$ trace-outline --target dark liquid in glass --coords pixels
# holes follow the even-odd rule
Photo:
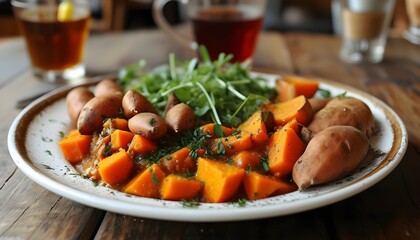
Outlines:
[[[253,9],[230,7],[211,7],[209,8],[199,9],[192,18],[195,37],[198,44],[206,46],[212,60],[216,60],[220,53],[233,54],[234,57],[232,62],[241,62],[251,57],[255,48],[256,43],[262,24],[262,16],[254,13]]]
[[[38,16],[34,17],[39,12],[30,11],[22,12],[22,13],[18,19],[18,23],[22,33],[26,40],[27,47],[31,58],[32,64],[36,67],[45,70],[63,70],[80,64],[83,58],[85,40],[87,37],[89,29],[89,16],[86,16],[69,21],[59,22],[55,19],[48,18],[44,19]]]

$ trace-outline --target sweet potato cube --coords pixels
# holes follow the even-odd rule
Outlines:
[[[171,174],[164,178],[160,188],[161,198],[167,200],[191,200],[199,194],[203,187],[203,185],[201,181],[195,179],[191,179],[173,174]]]
[[[134,136],[134,134],[130,132],[118,129],[111,133],[111,149],[115,151],[121,148],[125,150],[127,150],[130,142],[131,142]]]
[[[205,151],[204,149],[199,149],[194,153],[192,153],[190,148],[186,147],[184,147],[172,153],[168,156],[163,157],[160,161],[161,165],[167,172],[176,173],[181,173],[194,172],[196,169],[196,161],[197,157],[202,157]]]
[[[294,118],[291,120],[282,127],[285,128],[291,128],[297,133],[301,132],[300,131],[300,127],[301,128],[299,124],[295,118]]]
[[[72,132],[69,136],[62,139],[59,143],[60,148],[66,160],[70,162],[72,164],[76,164],[83,160],[83,159],[89,151],[90,150],[91,136],[89,135],[82,135],[77,133],[79,132]]]
[[[266,198],[270,196],[277,190],[281,187],[281,182],[277,179],[272,176],[268,176],[255,172],[251,172],[245,175],[243,182],[244,184],[244,188],[247,195],[248,199],[253,200],[262,199]]]
[[[134,167],[134,163],[132,159],[128,155],[125,150],[118,151],[120,152],[115,153],[110,156],[105,158],[98,163],[98,170],[101,177],[104,182],[108,184],[113,185],[125,182],[129,177]]]
[[[277,80],[275,86],[278,93],[278,98],[280,102],[284,102],[289,100],[295,98],[296,96],[295,86],[291,83],[281,80]]]
[[[246,132],[241,132],[240,134],[228,136],[229,137],[224,137],[212,139],[210,143],[212,147],[212,151],[216,154],[225,154],[230,155],[237,152],[251,148],[253,145],[251,134]]]
[[[274,114],[274,120],[276,125],[284,126],[288,122],[294,118],[298,121],[297,122],[303,125],[307,125],[311,120],[313,116],[313,111],[311,105],[307,99],[302,95],[294,98],[290,100],[284,102],[268,104],[261,107],[265,110],[270,111]]]
[[[133,152],[139,154],[146,155],[154,152],[158,150],[158,146],[151,140],[147,138],[140,135],[136,134],[132,139],[130,144],[128,152]]]
[[[245,174],[245,170],[236,166],[225,163],[212,160],[204,158],[198,158],[198,164],[196,178],[204,183],[203,195],[206,201],[214,203],[218,203],[226,201],[232,197],[237,191],[240,185]]]
[[[268,163],[270,171],[273,175],[280,178],[285,177],[290,174],[296,161],[303,153],[305,149],[305,145],[304,144],[296,133],[292,128],[282,128],[270,136],[268,147]]]
[[[216,123],[209,123],[199,127],[202,129],[203,133],[203,134],[207,134],[211,136],[215,136],[215,130]],[[234,128],[230,128],[225,126],[220,126],[225,137],[226,136],[230,136],[235,130]]]
[[[120,118],[111,118],[107,120],[106,120],[103,125],[104,128],[109,128],[118,129],[126,131],[129,131],[128,125],[128,121],[126,119]]]
[[[280,80],[276,81],[276,88],[279,94],[280,101],[286,101],[301,95],[305,96],[306,98],[310,98],[314,96],[318,88],[319,83],[315,80],[297,76],[286,75]]]
[[[153,198],[160,198],[160,191],[159,193],[160,186],[165,176],[165,174],[162,170],[160,166],[156,164],[154,164],[149,167],[137,175],[124,187],[123,191],[127,193],[139,196]]]
[[[269,117],[273,117],[272,113],[271,112],[263,111],[259,111],[257,112],[256,112],[238,127],[241,131],[250,133],[251,134],[251,138],[254,143],[259,144],[263,143],[268,140],[268,132],[265,124],[265,120]]]
[[[272,195],[273,196],[281,195],[285,194],[298,190],[298,186],[294,183],[286,181],[287,180],[277,179],[278,183],[278,187],[276,190]]]
[[[246,169],[249,167],[253,169],[257,167],[260,163],[260,161],[261,153],[257,151],[247,150],[243,150],[234,155],[232,158],[235,165],[241,168]]]

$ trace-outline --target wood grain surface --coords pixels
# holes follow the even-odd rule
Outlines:
[[[279,73],[293,73],[328,79],[344,83],[365,91],[384,101],[403,119],[409,135],[409,147],[401,163],[388,177],[369,189],[346,200],[321,208],[297,214],[280,217],[249,221],[206,223],[177,222],[131,217],[84,206],[47,191],[30,180],[15,166],[8,152],[6,136],[11,123],[19,112],[15,107],[15,102],[22,97],[52,87],[33,78],[19,38],[0,42],[0,94],[2,102],[0,106],[0,178],[0,239],[420,239],[420,63],[420,46],[413,45],[400,38],[389,39],[384,60],[381,64],[348,64],[339,60],[338,53],[341,43],[340,39],[329,35],[312,35],[300,33],[283,34],[271,32],[262,34],[255,56],[254,68]],[[114,71],[123,65],[143,57],[149,62],[151,67],[166,63],[169,52],[176,52],[177,56],[189,57],[191,53],[186,52],[159,31],[145,31],[97,36],[90,38],[87,51],[87,66],[92,73]]]

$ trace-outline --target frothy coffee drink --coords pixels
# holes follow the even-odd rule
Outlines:
[[[343,43],[340,52],[340,56],[342,60],[352,63],[368,62],[373,63],[380,62],[383,58],[387,36],[387,32],[395,0],[341,0],[342,8]]]
[[[412,25],[420,28],[420,0],[406,0],[406,5],[408,16]]]
[[[365,39],[368,40],[374,39],[379,37],[381,33],[384,26],[385,18],[385,12],[383,11],[354,12],[348,9],[344,9],[343,14],[343,23],[345,24],[344,29],[344,35],[350,38],[350,39],[359,40]]]

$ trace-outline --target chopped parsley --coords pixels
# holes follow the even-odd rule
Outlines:
[[[261,156],[260,158],[260,162],[264,170],[264,171],[269,172],[268,158],[266,157]]]
[[[184,208],[196,208],[200,206],[201,204],[201,203],[196,201],[192,201],[182,200],[181,203]]]

